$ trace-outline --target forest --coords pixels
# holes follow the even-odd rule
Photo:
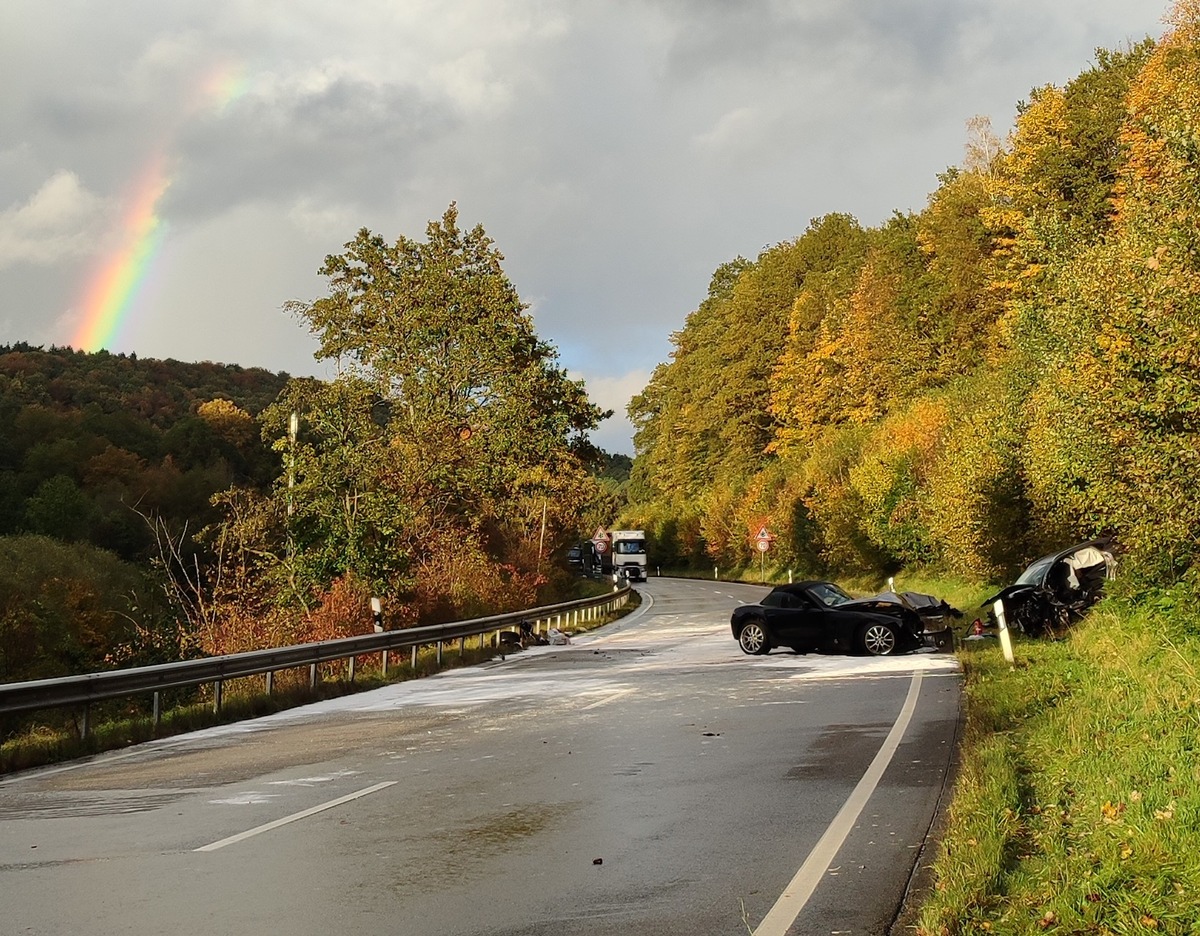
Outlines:
[[[667,563],[738,568],[751,562],[754,533],[765,525],[777,537],[771,559],[800,575],[885,574],[903,568],[935,568],[975,581],[1001,581],[1033,557],[1094,535],[1114,536],[1122,557],[1122,579],[1137,588],[1191,579],[1200,553],[1200,499],[1197,494],[1200,417],[1200,17],[1195,3],[1178,3],[1164,38],[1097,54],[1093,65],[1065,85],[1034,88],[1004,140],[981,118],[970,123],[965,161],[941,174],[923,209],[867,228],[845,213],[816,218],[800,236],[716,269],[704,300],[672,337],[673,353],[629,406],[637,452],[624,523],[647,527]]]

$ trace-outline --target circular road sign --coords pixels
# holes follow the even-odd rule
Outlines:
[[[764,553],[770,549],[770,540],[765,538],[757,540],[756,544],[759,551]]]
[[[603,539],[592,540],[595,551],[599,554],[603,554],[607,551],[608,545],[607,541]]]

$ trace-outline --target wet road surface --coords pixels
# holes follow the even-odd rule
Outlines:
[[[651,578],[635,615],[566,646],[535,648],[496,662],[7,779],[0,784],[0,889],[4,934],[321,933],[523,936],[589,934],[872,934],[885,932],[903,895],[945,782],[958,714],[959,680],[952,656],[925,654],[879,659],[774,653],[761,659],[743,656],[728,631],[729,610],[764,593],[761,587]]]

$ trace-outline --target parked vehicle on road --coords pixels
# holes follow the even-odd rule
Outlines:
[[[1083,542],[1043,557],[1030,564],[1015,583],[1003,589],[984,603],[992,623],[996,623],[993,608],[997,601],[1002,603],[1007,626],[1031,636],[1058,636],[1102,597],[1105,582],[1114,574],[1115,562],[1107,538]]]
[[[746,654],[764,654],[777,647],[788,647],[799,653],[814,651],[857,653],[868,655],[891,655],[928,647],[938,649],[952,645],[952,631],[946,618],[962,614],[934,596],[890,592],[868,598],[854,599],[832,582],[806,581],[775,587],[760,602],[736,608],[731,618],[732,634]]]

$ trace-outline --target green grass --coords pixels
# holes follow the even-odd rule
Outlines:
[[[421,648],[414,668],[408,653],[394,654],[385,680],[376,657],[366,659],[370,666],[359,666],[352,683],[345,662],[323,665],[321,678],[315,690],[308,689],[308,669],[276,673],[275,691],[266,695],[263,677],[250,677],[225,683],[221,712],[215,712],[211,699],[211,687],[200,687],[195,701],[166,709],[156,729],[152,718],[126,701],[108,704],[127,713],[98,719],[86,737],[80,737],[77,718],[61,712],[53,713],[54,721],[33,726],[0,744],[0,775],[78,758],[143,742],[264,715],[323,699],[341,696],[433,674],[438,671],[486,662],[502,652],[491,645],[480,647],[477,638],[468,638],[462,654],[454,643],[446,643],[440,667],[434,647]],[[636,593],[619,613],[566,629],[570,633],[593,629],[631,612],[641,602]]]
[[[1029,934],[1200,933],[1200,637],[1194,635],[1191,602],[1136,606],[1110,601],[1094,610],[1063,642],[1017,640],[1015,666],[1008,665],[994,641],[964,647],[960,652],[965,669],[967,721],[960,770],[935,866],[936,885],[918,916],[918,936],[953,936],[970,933]]]

